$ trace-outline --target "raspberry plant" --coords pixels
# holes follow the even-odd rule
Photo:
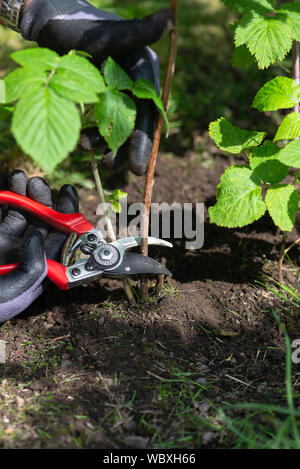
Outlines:
[[[210,124],[210,135],[220,149],[236,155],[243,155],[247,161],[246,165],[234,165],[228,168],[222,176],[217,191],[217,202],[215,206],[209,208],[211,222],[221,226],[232,228],[245,226],[260,218],[268,210],[275,224],[283,231],[291,231],[294,225],[299,201],[299,196],[295,186],[298,179],[296,175],[293,184],[283,184],[282,181],[287,177],[289,167],[300,169],[300,140],[295,140],[282,147],[278,146],[276,142],[296,138],[300,133],[300,121],[298,113],[292,112],[286,116],[279,127],[273,140],[265,139],[267,133],[255,131],[250,132],[234,126],[225,118],[221,118]],[[261,88],[253,102],[253,107],[261,111],[273,111],[290,108],[300,101],[300,88],[293,79],[285,77],[276,77]]]
[[[282,259],[289,248],[285,249],[286,234],[292,230],[294,225],[299,203],[299,195],[296,187],[300,170],[300,116],[299,112],[300,88],[298,81],[299,73],[299,55],[296,42],[300,40],[300,2],[281,3],[270,0],[222,0],[225,5],[236,10],[243,16],[233,27],[236,47],[231,60],[232,66],[245,66],[257,61],[259,68],[263,69],[284,58],[294,45],[294,78],[278,76],[264,85],[255,96],[252,107],[261,112],[295,109],[285,116],[274,137],[267,138],[266,132],[245,130],[234,126],[226,119],[222,117],[209,125],[210,136],[221,150],[243,157],[246,164],[230,166],[221,177],[216,196],[217,200],[216,204],[209,208],[210,221],[220,226],[231,228],[244,226],[250,224],[264,215],[267,210],[274,222],[283,232],[283,243],[280,256],[280,278],[282,279],[281,269]],[[295,172],[291,185],[284,181],[291,167]]]
[[[235,45],[238,49],[234,53],[233,60],[241,64],[247,64],[256,60],[260,69],[266,68],[275,62],[283,60],[286,55],[292,48],[293,40],[300,41],[300,5],[295,2],[290,2],[279,4],[280,2],[273,0],[221,0],[225,5],[241,14],[241,19],[233,26]]]
[[[7,75],[1,83],[0,92],[0,102],[5,103],[0,110],[11,113],[12,121],[11,130],[17,142],[25,153],[29,155],[42,169],[51,174],[55,169],[75,148],[78,142],[81,130],[87,123],[87,114],[89,114],[88,124],[93,126],[93,119],[109,148],[115,153],[128,138],[135,126],[136,108],[134,100],[124,90],[139,98],[152,99],[166,118],[164,108],[155,88],[150,81],[140,78],[134,83],[125,72],[112,58],[108,58],[103,67],[103,75],[82,53],[73,51],[62,57],[49,49],[33,48],[15,52],[11,56],[15,62],[21,66]],[[13,102],[14,106],[7,106]]]

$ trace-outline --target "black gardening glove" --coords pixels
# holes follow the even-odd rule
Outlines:
[[[149,48],[144,46],[154,43],[174,26],[174,17],[171,9],[163,9],[145,18],[126,21],[115,15],[96,8],[84,0],[32,0],[26,8],[21,20],[20,29],[24,38],[36,42],[42,47],[46,47],[54,50],[60,54],[64,54],[73,49],[85,51],[92,55],[92,62],[99,68],[105,59],[109,56],[113,57],[125,70],[134,81],[139,78],[145,78],[151,80],[159,92],[159,63],[156,54]],[[111,154],[107,156],[106,163],[112,169],[119,167],[128,157],[131,169],[137,174],[143,174],[146,170],[153,144],[153,139],[156,122],[156,112],[155,105],[149,100],[138,100],[137,105],[137,120],[135,129],[130,138],[119,151],[116,157]]]
[[[67,235],[52,229],[44,223],[17,209],[9,208],[0,225],[0,266],[13,263],[21,262],[17,269],[5,275],[0,275],[0,323],[12,318],[27,308],[43,291],[43,281],[47,274],[46,258],[59,260]],[[8,180],[3,173],[0,173],[0,190],[6,190],[26,196],[53,209],[54,207],[50,188],[43,179],[35,177],[28,180],[24,172],[17,170],[10,174]],[[78,197],[75,189],[71,185],[66,185],[61,188],[55,210],[64,213],[73,213],[78,211]]]

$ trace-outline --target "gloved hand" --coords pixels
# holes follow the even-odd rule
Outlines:
[[[126,21],[115,15],[96,8],[84,0],[30,0],[25,7],[20,26],[21,32],[24,38],[36,42],[42,47],[46,47],[54,50],[60,54],[64,54],[73,49],[85,51],[92,55],[92,61],[98,68],[108,56],[113,57],[135,82],[140,77],[152,81],[159,93],[159,62],[155,53],[149,48],[144,46],[154,43],[174,26],[174,15],[170,9],[163,9],[143,19],[136,19]],[[157,112],[154,104],[149,100],[135,100],[137,105],[137,119],[135,129],[127,142],[121,147],[116,156],[109,152],[105,159],[106,166],[112,169],[117,169],[128,157],[131,170],[139,175],[145,174],[153,145],[153,138],[156,125]]]
[[[5,275],[0,275],[0,323],[12,318],[27,308],[43,291],[43,281],[47,274],[46,258],[59,260],[67,235],[54,230],[39,220],[19,210],[9,207],[7,213],[0,225],[0,265],[21,262],[17,269]],[[50,187],[43,179],[35,177],[28,180],[24,172],[16,169],[9,176],[8,181],[4,174],[0,172],[0,190],[8,190],[22,195],[26,195],[36,201],[54,209]],[[78,211],[78,196],[73,186],[66,185],[61,188],[55,210],[64,213],[73,213]]]

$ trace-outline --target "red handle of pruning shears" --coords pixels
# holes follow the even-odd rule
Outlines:
[[[66,267],[55,261],[47,259],[47,264],[48,270],[47,277],[61,289],[64,290],[69,290],[69,283],[68,278],[66,272]],[[0,266],[0,275],[8,274],[10,272],[14,270],[18,267],[19,263],[11,264]]]
[[[79,213],[67,214],[63,214],[45,206],[25,196],[7,191],[0,191],[0,204],[4,204],[21,209],[35,216],[48,224],[58,230],[67,233],[75,233],[80,236],[94,229],[94,226],[89,223],[83,215]]]

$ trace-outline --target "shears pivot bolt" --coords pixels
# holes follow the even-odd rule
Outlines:
[[[79,268],[75,268],[71,270],[71,274],[73,277],[77,277],[79,276],[81,272]]]
[[[97,241],[97,236],[94,234],[90,234],[87,236],[87,239],[89,242],[93,242]]]

